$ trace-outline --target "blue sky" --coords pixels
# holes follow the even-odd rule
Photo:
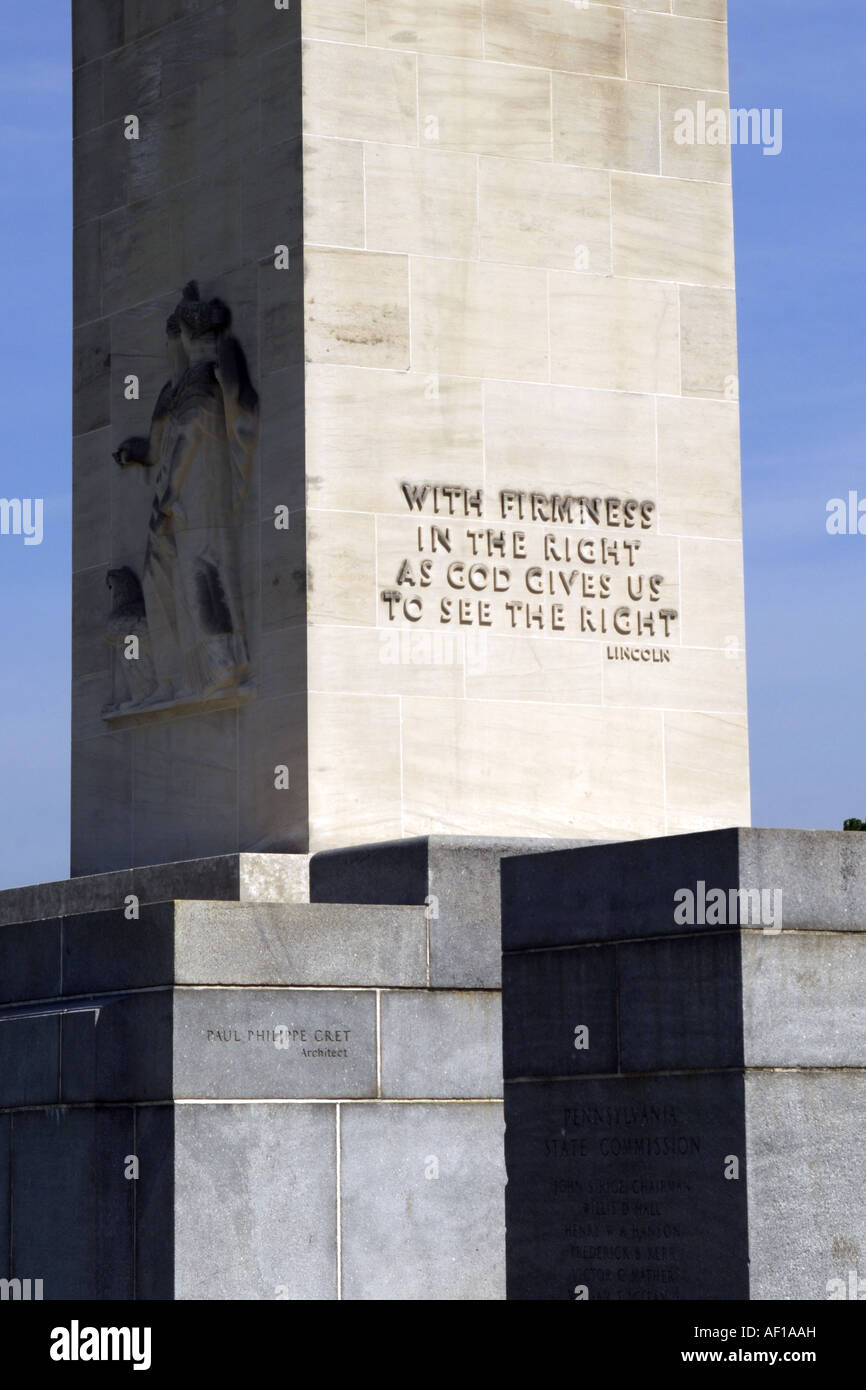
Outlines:
[[[866,55],[866,10],[862,0],[729,0],[733,105],[784,109],[784,146],[776,159],[750,147],[734,149],[753,807],[754,824],[839,828],[845,815],[866,816],[863,727],[866,680],[866,536],[828,536],[825,525],[826,500],[856,490],[866,499],[864,215],[866,211],[866,143],[862,94]],[[45,498],[45,541],[25,548],[19,538],[0,538],[0,886],[64,877],[68,871],[70,528],[71,116],[68,0],[44,0],[39,6],[0,0],[0,291],[5,319],[0,341],[1,495]]]

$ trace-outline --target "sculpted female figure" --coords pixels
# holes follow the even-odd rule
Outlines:
[[[248,680],[250,669],[238,573],[237,518],[247,491],[257,437],[258,401],[239,342],[230,334],[230,309],[220,300],[201,301],[196,283],[191,281],[166,325],[171,376],[158,397],[148,438],[132,437],[124,440],[113,456],[121,466],[155,467],[154,494],[141,582],[156,685],[137,707],[231,692]]]

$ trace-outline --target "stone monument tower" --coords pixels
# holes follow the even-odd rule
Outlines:
[[[75,18],[75,497],[72,874],[240,851],[305,852],[424,834],[626,839],[748,822],[733,241],[729,147],[678,141],[682,111],[728,102],[724,0],[613,4],[502,0],[317,0],[118,4],[81,0]]]
[[[506,1293],[504,1082],[509,1079],[509,1296],[567,1298],[586,1282],[603,1298],[646,1268],[665,1298],[768,1296],[798,1226],[797,1200],[776,1202],[780,1121],[796,1101],[819,1142],[831,1114],[857,1125],[863,1085],[823,1073],[862,1065],[863,1045],[769,1031],[761,990],[785,988],[788,1017],[817,989],[816,1019],[833,1015],[815,980],[866,943],[862,855],[834,841],[784,848],[727,828],[749,824],[730,149],[680,140],[684,113],[728,102],[725,0],[126,0],[73,0],[75,241],[72,878],[0,894],[0,1278],[41,1282],[45,1299],[502,1299]],[[623,1181],[618,1118],[557,1148],[560,1114],[617,1116],[657,1102],[662,1184],[667,1130],[687,1122],[701,1204],[681,1249],[596,1256],[572,1250],[584,1142],[591,1182]],[[794,886],[802,863],[828,890],[790,919],[816,933],[769,947],[731,923],[724,939],[700,917],[671,945],[670,896],[698,877],[736,895],[756,865]],[[814,1213],[845,1242],[866,1238],[806,1151]],[[727,1234],[726,1266],[714,1284],[700,1260],[702,1221]],[[719,1194],[722,1169],[708,1138],[754,1169],[749,1186]],[[789,1065],[822,1073],[793,1099],[764,1074]],[[501,1040],[500,864],[503,859],[506,1053]],[[670,1069],[709,1073],[683,1089],[671,1100]],[[809,1226],[808,1246],[829,1260],[830,1239]],[[806,1257],[788,1289],[812,1288]],[[746,1246],[763,1241],[750,1287]]]

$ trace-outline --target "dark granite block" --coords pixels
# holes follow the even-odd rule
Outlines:
[[[74,739],[72,746],[71,848],[71,872],[73,876],[94,874],[109,869],[127,868],[132,860],[132,750],[127,731],[85,739]]]
[[[272,517],[274,506],[285,505],[292,511],[291,525],[304,524],[304,411],[305,407],[303,369],[298,366],[287,370],[273,372],[263,378],[260,392],[262,417],[261,421],[260,450],[262,477],[262,515]],[[292,688],[283,685],[281,694]]]
[[[15,1277],[44,1279],[44,1299],[130,1299],[133,1295],[133,1224],[134,1182],[125,1177],[127,1158],[133,1151],[133,1115],[129,1107],[105,1109],[46,1110],[25,1113],[14,1116],[12,1151],[12,1272]]]
[[[106,56],[103,63],[104,83],[104,112],[106,120],[137,112],[145,103],[173,94],[197,82],[219,74],[232,62],[236,49],[231,5],[220,3],[199,14],[192,14],[158,31],[136,39]]]
[[[9,1277],[11,1215],[11,1132],[12,1118],[10,1114],[0,1114],[0,1279]]]
[[[310,860],[310,881],[311,901],[364,903],[423,904],[428,893],[428,837],[417,837],[317,853]]]
[[[134,861],[200,858],[219,854],[228,845],[236,843],[237,725],[235,710],[224,710],[173,721],[145,724],[131,729],[135,786]],[[172,807],[170,816],[166,815],[166,805]]]
[[[206,10],[215,0],[123,0],[124,18],[124,32],[127,43],[185,17],[190,13]]]
[[[745,1299],[749,1297],[745,1157],[744,1081],[742,1073],[725,1073],[597,1080],[508,1082],[505,1088],[507,1298],[517,1300],[588,1301]],[[730,1155],[740,1160],[739,1179],[727,1179],[724,1172]]]
[[[61,976],[61,925],[57,919],[0,927],[0,1003],[24,1002],[54,997],[60,992]]]
[[[2,1012],[0,1016],[0,1107],[47,1104],[58,1101],[60,1020],[59,1013],[22,1014]]]
[[[65,917],[63,921],[63,989],[66,996],[90,994],[172,984],[174,972],[174,908],[172,903],[141,905],[139,920],[128,920],[122,910],[89,913]]]
[[[166,193],[121,208],[102,219],[101,236],[102,305],[104,314],[113,314],[142,302],[155,299],[166,293],[167,287],[181,284],[184,271],[180,243],[172,234],[171,222],[176,216],[181,197],[172,190]],[[92,423],[85,428],[96,428]]]
[[[734,931],[630,944],[617,947],[619,990],[620,1067],[625,1073],[688,1069],[742,1067],[744,1062],[742,974],[740,932]]]
[[[166,1100],[172,1098],[172,1024],[173,1004],[171,991],[165,990],[110,998],[98,997],[90,1008],[68,1013],[63,1018],[62,1045],[62,1099],[65,1103],[96,1101],[145,1101]]]
[[[503,1017],[504,1077],[533,1076],[563,1076],[617,1071],[617,1012],[615,948],[595,946],[568,950],[523,953],[503,958],[503,992],[510,1005]],[[587,1035],[576,1034],[576,1028],[587,1028]]]
[[[684,887],[694,891],[698,881],[727,890],[739,886],[739,831],[735,829],[620,843],[504,860],[502,868],[503,948],[507,950],[622,939],[651,935],[671,935],[692,929],[674,922],[675,893]]]
[[[259,351],[260,372],[262,377],[271,372],[299,368],[303,361],[303,312],[304,308],[303,255],[301,245],[289,247],[290,260],[288,269],[275,269],[273,254],[258,266],[258,293],[260,310]]]

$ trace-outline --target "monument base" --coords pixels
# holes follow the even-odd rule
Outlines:
[[[507,1296],[513,1300],[824,1300],[851,1297],[866,1244],[862,1136],[866,1122],[866,841],[855,834],[731,829],[507,861],[503,866],[503,999],[507,1185]]]
[[[501,1093],[499,860],[503,854],[557,847],[554,841],[417,840],[316,856],[301,856],[244,854],[110,873],[0,893],[0,1279],[40,1280],[44,1299],[351,1299],[484,1300],[504,1298],[504,1176]]]
[[[0,1276],[56,1299],[184,1300],[815,1299],[850,1296],[866,1239],[859,1137],[866,1121],[866,1026],[861,1003],[866,954],[866,842],[845,834],[735,830],[606,845],[429,837],[304,856],[246,854],[142,869],[0,893]],[[500,932],[504,936],[504,1038],[500,1041]]]

